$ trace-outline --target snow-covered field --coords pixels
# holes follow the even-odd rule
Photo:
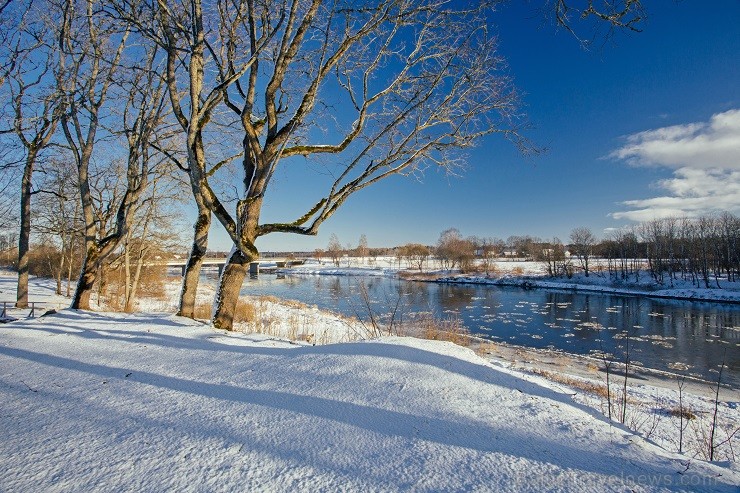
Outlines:
[[[732,461],[738,442],[730,441],[717,450],[721,463],[709,464],[685,444],[688,455],[677,454],[678,420],[666,412],[677,407],[677,390],[668,386],[629,385],[628,424],[639,424],[640,436],[603,416],[604,399],[580,388],[604,379],[588,368],[566,381],[562,376],[577,366],[563,354],[560,366],[540,355],[502,347],[477,354],[450,343],[398,338],[315,346],[285,339],[286,313],[305,314],[303,331],[326,322],[325,339],[363,335],[341,320],[332,328],[329,315],[314,309],[265,300],[259,311],[271,312],[267,334],[225,333],[206,324],[171,316],[174,303],[169,295],[142,303],[149,313],[123,314],[65,311],[0,326],[0,491],[312,491],[319,490],[366,491],[739,491],[740,467]],[[694,395],[690,386],[683,395],[683,406],[697,416],[684,433],[705,433],[714,404],[707,392]],[[718,443],[740,423],[738,392],[722,389],[719,406]],[[31,299],[55,302],[48,280],[31,279]],[[14,278],[0,276],[0,299],[12,299]]]

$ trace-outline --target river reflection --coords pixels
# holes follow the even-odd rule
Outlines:
[[[740,389],[740,305],[700,303],[599,294],[589,294],[560,291],[412,282],[382,277],[308,276],[286,276],[280,280],[272,274],[246,280],[242,293],[254,295],[273,295],[286,299],[293,299],[350,316],[368,317],[368,304],[375,315],[388,313],[398,306],[396,317],[406,319],[418,312],[430,312],[440,318],[459,317],[471,332],[486,338],[536,348],[554,348],[577,354],[589,354],[602,351],[612,354],[618,361],[623,359],[627,340],[630,347],[630,359],[647,367],[716,380],[716,370],[724,358],[727,366],[722,381]],[[368,295],[367,303],[362,295],[362,283]]]

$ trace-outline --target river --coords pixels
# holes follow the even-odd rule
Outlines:
[[[360,294],[362,284],[366,287],[372,310],[376,315],[390,312],[398,304],[397,316],[407,320],[418,312],[432,312],[436,318],[458,317],[470,332],[486,339],[535,348],[552,348],[581,355],[604,351],[613,355],[614,360],[623,362],[628,348],[630,361],[646,367],[716,381],[720,364],[725,361],[722,381],[735,389],[740,389],[740,305],[668,300],[634,296],[582,293],[556,290],[417,282],[384,277],[330,276],[279,276],[262,274],[246,281],[241,293],[252,295],[270,295],[295,300],[349,316],[368,318],[368,309]]]

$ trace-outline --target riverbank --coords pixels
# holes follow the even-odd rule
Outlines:
[[[487,274],[467,274],[437,270],[422,272],[410,269],[408,265],[388,259],[377,260],[373,262],[354,259],[351,266],[339,267],[334,265],[314,263],[279,270],[286,275],[399,276],[406,280],[427,282],[507,286],[529,289],[555,289],[559,290],[649,297],[663,299],[740,304],[740,282],[730,282],[725,279],[713,280],[722,287],[699,288],[691,282],[681,279],[675,279],[662,285],[654,281],[646,271],[639,276],[639,281],[615,281],[603,272],[592,272],[588,277],[581,273],[576,273],[570,278],[545,276],[546,266],[541,262],[507,261],[493,262]]]

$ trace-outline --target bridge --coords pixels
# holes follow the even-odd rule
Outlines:
[[[250,263],[249,270],[250,275],[255,275],[261,272],[274,272],[276,269],[288,267],[295,265],[302,265],[306,259],[284,258],[275,258],[265,259],[261,258],[260,260]],[[221,275],[227,259],[223,258],[217,259],[207,258],[202,262],[202,267],[213,268],[217,268],[219,276]],[[171,268],[180,268],[182,277],[184,276],[187,263],[187,260],[178,260],[176,261],[168,261],[166,265]]]

